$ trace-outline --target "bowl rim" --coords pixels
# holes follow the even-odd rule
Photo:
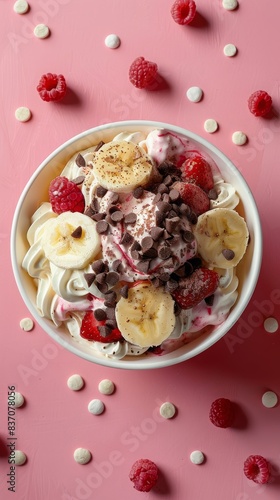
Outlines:
[[[10,240],[10,249],[13,274],[22,299],[36,321],[41,327],[53,340],[72,353],[90,362],[111,368],[145,370],[162,368],[181,363],[198,355],[206,350],[217,342],[228,333],[241,316],[248,304],[254,292],[260,273],[263,249],[263,238],[260,218],[255,199],[247,182],[235,165],[220,149],[199,135],[185,128],[168,123],[149,120],[127,120],[103,124],[86,130],[72,137],[59,146],[46,157],[35,170],[26,184],[17,202],[12,221]],[[147,358],[135,356],[131,359],[114,360],[105,356],[93,358],[94,352],[85,352],[79,349],[79,343],[75,346],[63,340],[45,321],[40,315],[25,290],[18,268],[16,245],[16,238],[21,207],[27,194],[33,183],[47,164],[65,149],[75,143],[92,134],[96,134],[108,129],[117,128],[125,129],[125,127],[133,128],[144,127],[153,129],[162,128],[170,130],[174,133],[183,135],[203,146],[211,156],[211,152],[220,159],[239,179],[246,189],[249,203],[252,208],[251,216],[253,221],[255,245],[250,265],[256,270],[251,274],[247,283],[246,299],[236,305],[238,313],[234,314],[235,308],[229,322],[219,325],[219,334],[214,338],[207,337],[190,351],[185,352],[176,357],[167,358],[168,354],[148,359],[157,359],[154,363],[147,363]],[[186,345],[193,344],[195,340]]]

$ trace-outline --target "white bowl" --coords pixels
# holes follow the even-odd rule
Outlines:
[[[262,256],[262,231],[258,211],[252,194],[245,180],[235,166],[223,153],[210,143],[192,132],[179,127],[164,123],[148,121],[127,121],[103,125],[86,131],[74,137],[62,145],[46,158],[33,174],[22,193],[17,205],[13,219],[11,235],[11,255],[14,274],[18,288],[26,305],[36,321],[48,335],[71,352],[89,361],[110,367],[129,369],[154,369],[180,363],[195,356],[209,348],[225,335],[233,326],[240,317],[247,305],[254,291],[258,279]],[[209,154],[217,164],[225,181],[232,183],[235,187],[242,201],[242,211],[250,232],[250,242],[247,251],[238,268],[238,275],[240,282],[238,299],[225,322],[221,325],[216,327],[210,334],[203,334],[198,338],[173,352],[160,356],[148,354],[137,357],[128,357],[121,360],[110,359],[97,353],[76,341],[68,334],[54,326],[52,322],[40,316],[36,307],[36,288],[34,282],[21,267],[22,260],[28,248],[26,234],[30,224],[31,217],[38,207],[39,201],[48,200],[48,187],[50,180],[60,174],[66,162],[76,153],[97,143],[102,139],[105,143],[122,131],[142,131],[147,133],[157,128],[165,128],[176,134],[184,135],[197,145],[198,149]]]

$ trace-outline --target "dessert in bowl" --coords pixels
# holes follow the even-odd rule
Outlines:
[[[224,336],[236,322],[248,304],[257,283],[262,258],[262,233],[257,207],[246,181],[228,158],[214,146],[190,131],[165,123],[146,121],[128,121],[103,125],[81,133],[58,148],[38,167],[26,186],[19,200],[14,217],[11,236],[12,265],[19,290],[30,312],[41,327],[57,342],[73,353],[92,362],[108,366],[129,369],[153,369],[182,362],[204,351]]]

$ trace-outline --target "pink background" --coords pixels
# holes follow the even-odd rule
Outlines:
[[[151,498],[212,500],[277,500],[280,493],[279,407],[268,409],[262,406],[261,398],[264,391],[273,389],[280,397],[279,332],[267,333],[262,325],[265,317],[272,316],[279,320],[279,247],[280,241],[278,171],[280,151],[279,0],[260,2],[240,0],[239,8],[232,12],[224,10],[221,0],[197,0],[198,15],[193,25],[184,27],[174,23],[170,15],[171,0],[30,0],[30,12],[21,16],[13,12],[13,0],[0,0],[1,154],[1,323],[0,498],[23,500],[74,500],[123,498],[131,500],[146,495],[134,490],[128,476],[131,465],[139,458],[151,458],[161,470],[158,486],[149,494]],[[130,372],[94,365],[65,351],[48,337],[37,324],[32,332],[23,332],[19,325],[21,319],[29,314],[17,289],[11,268],[9,242],[11,223],[17,200],[30,176],[47,155],[72,136],[103,123],[128,119],[147,119],[173,123],[188,129],[211,141],[232,159],[249,183],[258,205],[263,226],[264,256],[260,279],[253,297],[242,318],[228,334],[208,351],[180,365],[148,372]],[[16,470],[16,494],[7,491],[8,456],[7,393],[10,384],[25,396],[26,404],[16,411],[17,448],[27,453],[28,462]],[[135,89],[129,82],[127,74],[131,62],[140,55],[157,63],[165,85],[161,90],[150,92]],[[47,72],[63,73],[71,90],[60,104],[44,103],[37,94],[36,86],[41,75]],[[218,397],[227,397],[238,405],[236,424],[232,429],[218,429],[207,418],[211,402]],[[262,454],[273,466],[272,482],[261,487],[246,479],[243,473],[243,463],[249,454]],[[256,118],[248,111],[247,98],[257,89],[265,89],[273,98],[273,114],[267,119]],[[78,446],[90,449],[94,459],[83,467],[74,461],[73,452]],[[172,420],[162,420],[157,409],[165,401],[174,402],[178,412]],[[68,377],[76,372],[82,375],[86,386],[79,392],[71,392],[66,385]],[[196,84],[204,90],[204,99],[195,105],[186,99],[186,89]],[[97,417],[87,412],[88,401],[101,398],[107,407],[105,413]],[[98,383],[105,378],[113,380],[117,389],[112,396],[102,396],[98,391]],[[18,123],[13,114],[18,106],[29,106],[33,118],[27,123]],[[35,39],[33,27],[42,21],[50,27],[51,36],[44,40]],[[114,51],[105,47],[104,40],[109,33],[119,34],[122,45]],[[247,146],[239,147],[232,143],[231,134],[242,129],[249,137]],[[190,463],[189,455],[195,448],[205,452],[206,462],[199,467]],[[204,131],[203,124],[207,118],[216,118],[220,129],[211,136]],[[224,57],[223,46],[233,42],[239,50],[234,58]]]

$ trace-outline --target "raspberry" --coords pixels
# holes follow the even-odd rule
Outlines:
[[[233,403],[229,400],[225,398],[220,398],[215,400],[211,405],[209,416],[210,420],[215,426],[223,428],[231,427],[233,422],[234,414],[234,410]]]
[[[138,459],[133,465],[131,469],[129,474],[129,478],[134,484],[134,488],[139,491],[145,492],[149,492],[155,485],[158,479],[158,469],[155,463],[148,459]]]
[[[247,478],[259,484],[265,484],[270,480],[270,475],[269,464],[265,458],[259,455],[251,455],[244,461],[244,473]]]
[[[192,22],[195,16],[196,12],[196,5],[194,1],[192,0],[176,0],[173,5],[171,9],[171,14],[173,18],[176,23],[182,25],[186,25]]]
[[[41,98],[45,101],[50,102],[50,101],[55,102],[59,101],[64,98],[67,88],[65,79],[63,75],[59,75],[48,73],[42,76],[37,87],[37,90]]]
[[[49,197],[52,209],[55,213],[60,214],[67,211],[75,212],[79,212],[83,213],[85,206],[84,196],[78,186],[74,182],[70,181],[65,177],[59,176],[52,180],[49,187]]]
[[[255,92],[249,97],[248,101],[248,105],[250,112],[256,116],[264,116],[268,114],[272,107],[272,99],[269,94],[265,91],[260,90]]]
[[[157,73],[158,68],[156,64],[152,62],[148,61],[143,57],[137,57],[133,62],[130,67],[129,72],[129,79],[132,84],[136,87],[140,89],[146,88],[150,86],[155,80]]]

